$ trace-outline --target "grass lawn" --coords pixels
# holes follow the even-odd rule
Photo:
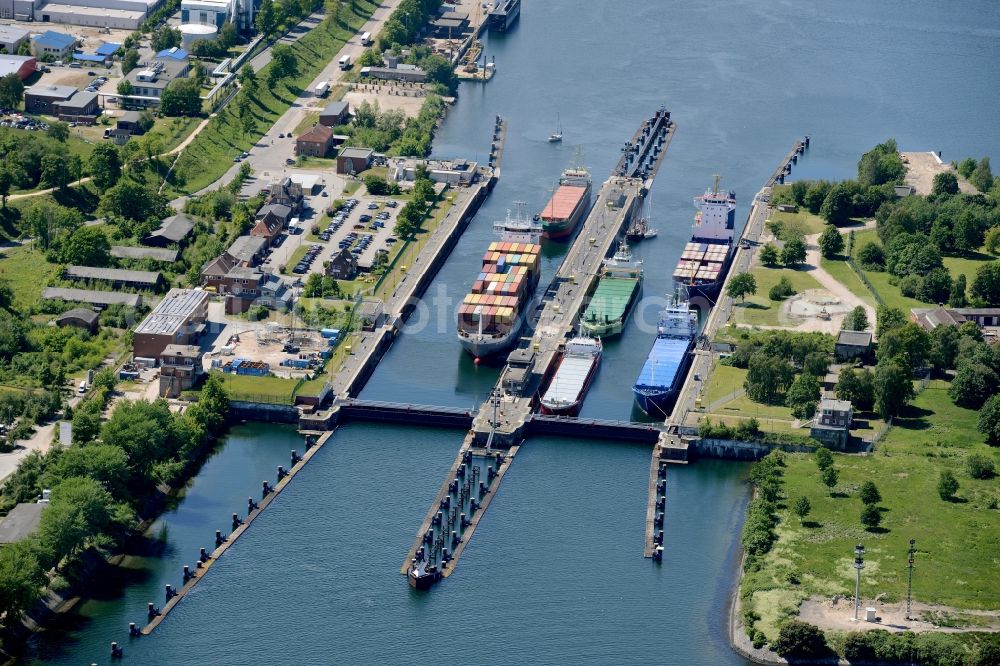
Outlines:
[[[797,213],[790,213],[780,212],[775,209],[772,213],[769,219],[773,222],[779,222],[782,224],[783,234],[787,233],[804,236],[820,233],[824,230],[827,225],[823,219],[803,208]],[[781,239],[786,241],[787,237]]]
[[[775,406],[756,403],[742,394],[713,408],[712,404],[733,395],[733,391],[742,390],[747,370],[721,364],[716,361],[709,379],[702,395],[702,409],[713,410],[702,415],[711,419],[713,423],[724,423],[731,426],[737,426],[740,422],[750,418],[756,418],[760,423],[760,427],[762,431],[802,434],[808,434],[806,430],[793,428],[792,424],[795,419],[791,414],[790,408],[780,405]]]
[[[398,283],[406,269],[423,249],[430,237],[438,227],[454,203],[454,196],[450,195],[446,188],[430,212],[430,216],[422,222],[420,228],[413,238],[405,242],[396,244],[399,249],[390,255],[388,264],[391,268],[378,285],[373,291],[373,295],[384,300],[389,296]]]
[[[294,136],[298,137],[298,136],[314,126],[318,122],[320,111],[308,111],[305,115],[300,123],[295,128],[293,131]]]
[[[202,120],[201,118],[176,117],[174,118],[158,118],[153,127],[146,135],[158,138],[162,145],[161,152],[169,152],[178,146],[182,141],[186,139]]]
[[[835,279],[850,290],[851,292],[864,302],[874,307],[876,305],[875,300],[871,293],[847,262],[846,258],[838,259],[828,259],[821,256],[821,267],[825,270]]]
[[[0,249],[0,277],[8,282],[13,290],[15,303],[18,308],[37,305],[43,290],[58,273],[58,266],[47,262],[41,250],[32,250],[27,246]]]
[[[220,373],[231,399],[239,401],[250,401],[275,404],[292,404],[295,389],[302,382],[298,380],[270,376],[260,377],[227,373]]]
[[[762,266],[754,266],[751,271],[756,280],[757,286],[756,294],[747,297],[744,303],[736,303],[733,316],[733,322],[763,326],[778,326],[784,324],[779,318],[782,302],[771,301],[768,297],[769,289],[778,283],[780,277],[786,277],[791,283],[797,294],[809,289],[821,289],[821,285],[806,272],[785,268],[769,268]]]
[[[346,180],[341,194],[348,196],[352,195],[360,188],[361,184],[361,180]]]
[[[969,286],[974,278],[979,267],[992,261],[996,261],[997,257],[992,256],[985,252],[984,248],[980,248],[978,251],[967,257],[944,257],[943,260],[944,265],[949,271],[953,279],[963,273],[966,277]]]
[[[724,365],[715,360],[708,382],[705,385],[702,392],[702,404],[706,408],[713,403],[732,394],[736,390],[742,389],[747,371],[736,367]]]
[[[810,596],[854,595],[853,547],[861,542],[866,550],[861,592],[867,600],[881,594],[889,602],[906,598],[908,539],[915,538],[917,551],[913,590],[915,601],[952,606],[961,609],[994,609],[1000,606],[1000,559],[996,556],[1000,535],[1000,516],[994,507],[1000,496],[1000,480],[974,480],[964,472],[964,459],[972,452],[984,453],[1000,464],[1000,451],[986,446],[975,429],[976,412],[955,406],[947,395],[945,382],[933,382],[917,397],[870,456],[834,455],[839,481],[833,496],[822,482],[813,458],[805,454],[788,455],[784,478],[784,499],[779,507],[778,541],[764,559],[760,570],[747,573],[742,582],[743,595],[750,594],[749,604],[763,617],[756,625],[772,640],[777,634],[777,623],[795,614],[799,603]],[[862,504],[856,493],[865,480],[874,480],[882,496],[883,522],[876,531],[867,531],[860,522]],[[942,469],[950,469],[960,481],[957,501],[940,500],[936,487]],[[813,509],[802,524],[787,507],[800,496],[808,497]]]
[[[280,80],[274,87],[268,87],[266,79],[268,67],[258,73],[259,90],[253,98],[254,104],[252,112],[256,121],[252,130],[247,133],[238,115],[236,105],[226,106],[193,141],[179,158],[168,186],[171,194],[188,194],[207,186],[222,176],[232,165],[233,158],[241,152],[249,150],[286,110],[324,67],[372,14],[378,4],[369,0],[362,0],[341,10],[341,24],[331,31],[329,23],[325,21],[289,46],[297,59],[299,73],[294,77]]]

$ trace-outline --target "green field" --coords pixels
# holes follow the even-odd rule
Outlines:
[[[856,296],[868,305],[875,307],[876,303],[874,298],[871,293],[844,258],[840,259],[828,259],[821,256],[821,267],[825,270],[835,279],[846,287]]]
[[[178,159],[172,179],[168,186],[173,194],[186,194],[200,190],[224,175],[231,166],[233,158],[243,151],[250,150],[252,146],[292,104],[299,94],[317,75],[372,14],[377,4],[369,0],[363,0],[345,5],[341,11],[341,24],[331,31],[329,23],[325,21],[290,46],[296,56],[299,70],[296,76],[280,80],[272,89],[267,86],[266,77],[267,68],[258,73],[259,90],[254,97],[254,130],[246,132],[233,105],[221,111],[191,143]]]
[[[788,323],[781,321],[779,316],[782,302],[772,301],[768,298],[768,291],[783,277],[788,278],[797,294],[809,289],[821,289],[821,285],[805,271],[783,268],[769,268],[762,266],[755,266],[750,270],[756,279],[757,287],[756,294],[747,297],[744,303],[737,302],[734,308],[732,322],[740,324],[747,324],[761,326],[778,326]]]
[[[697,416],[710,418],[713,423],[724,423],[731,426],[737,426],[740,422],[750,418],[758,419],[761,431],[792,433],[807,435],[808,430],[792,428],[793,417],[790,408],[780,405],[766,405],[754,402],[742,393],[718,405],[713,404],[731,397],[735,391],[741,391],[747,374],[745,369],[724,365],[716,361],[702,393],[702,409],[707,411]]]
[[[275,404],[292,404],[295,389],[301,384],[301,380],[266,376],[262,377],[224,373],[220,373],[231,399],[238,401],[248,401]]]
[[[26,246],[5,248],[0,251],[0,279],[6,280],[13,291],[16,307],[20,308],[37,306],[43,290],[58,274],[59,269],[57,265],[47,262],[41,250],[33,250]]]
[[[814,215],[804,208],[800,208],[798,213],[786,213],[773,210],[768,221],[781,222],[784,233],[782,240],[787,240],[789,232],[793,236],[803,236],[821,233],[827,226],[826,222],[818,216]]]
[[[974,480],[965,473],[963,463],[970,451],[988,454],[1000,465],[998,451],[987,446],[975,430],[976,412],[954,406],[946,392],[947,384],[935,381],[917,397],[870,456],[834,454],[839,481],[834,494],[823,484],[812,456],[800,454],[787,455],[782,501],[779,507],[778,541],[764,558],[760,570],[745,574],[742,584],[744,600],[763,617],[756,625],[772,640],[777,634],[777,624],[796,613],[798,604],[810,597],[853,596],[854,572],[852,566],[854,545],[863,542],[866,552],[862,582],[863,596],[869,600],[877,595],[890,602],[906,597],[908,539],[915,538],[917,550],[913,592],[915,601],[952,606],[959,609],[996,609],[1000,604],[1000,560],[997,556],[1000,539],[1000,517],[995,507],[1000,495],[999,480]],[[867,531],[860,522],[862,504],[856,495],[865,480],[874,480],[882,496],[883,522],[876,531]],[[961,483],[957,501],[943,501],[935,490],[941,469],[951,469]],[[802,524],[787,507],[801,495],[809,498],[813,509]]]

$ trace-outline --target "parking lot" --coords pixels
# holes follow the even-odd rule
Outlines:
[[[397,242],[393,230],[401,203],[387,197],[372,197],[360,195],[349,200],[338,210],[331,210],[332,216],[314,216],[313,220],[304,221],[298,233],[290,234],[271,254],[263,266],[277,270],[283,266],[283,274],[303,278],[311,273],[323,273],[325,263],[345,248],[352,252],[361,266],[370,266],[375,262],[377,253],[383,250],[388,256]],[[303,259],[295,264],[290,263],[299,248],[304,245],[309,246]],[[318,240],[309,238],[314,227],[318,233]]]

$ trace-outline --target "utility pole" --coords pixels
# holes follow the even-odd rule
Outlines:
[[[860,579],[861,571],[864,567],[863,555],[865,550],[863,544],[858,544],[855,549],[855,557],[854,566],[856,569],[856,586],[854,610],[853,620],[856,621],[859,619],[860,593]]]
[[[915,539],[909,539],[908,562],[908,586],[905,619],[910,620],[911,616],[912,583],[914,562],[915,550]]]

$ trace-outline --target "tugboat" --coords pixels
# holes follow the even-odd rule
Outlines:
[[[427,564],[423,559],[414,558],[411,562],[411,566],[407,574],[407,580],[410,587],[422,591],[429,590],[441,577],[441,573],[436,566]]]

